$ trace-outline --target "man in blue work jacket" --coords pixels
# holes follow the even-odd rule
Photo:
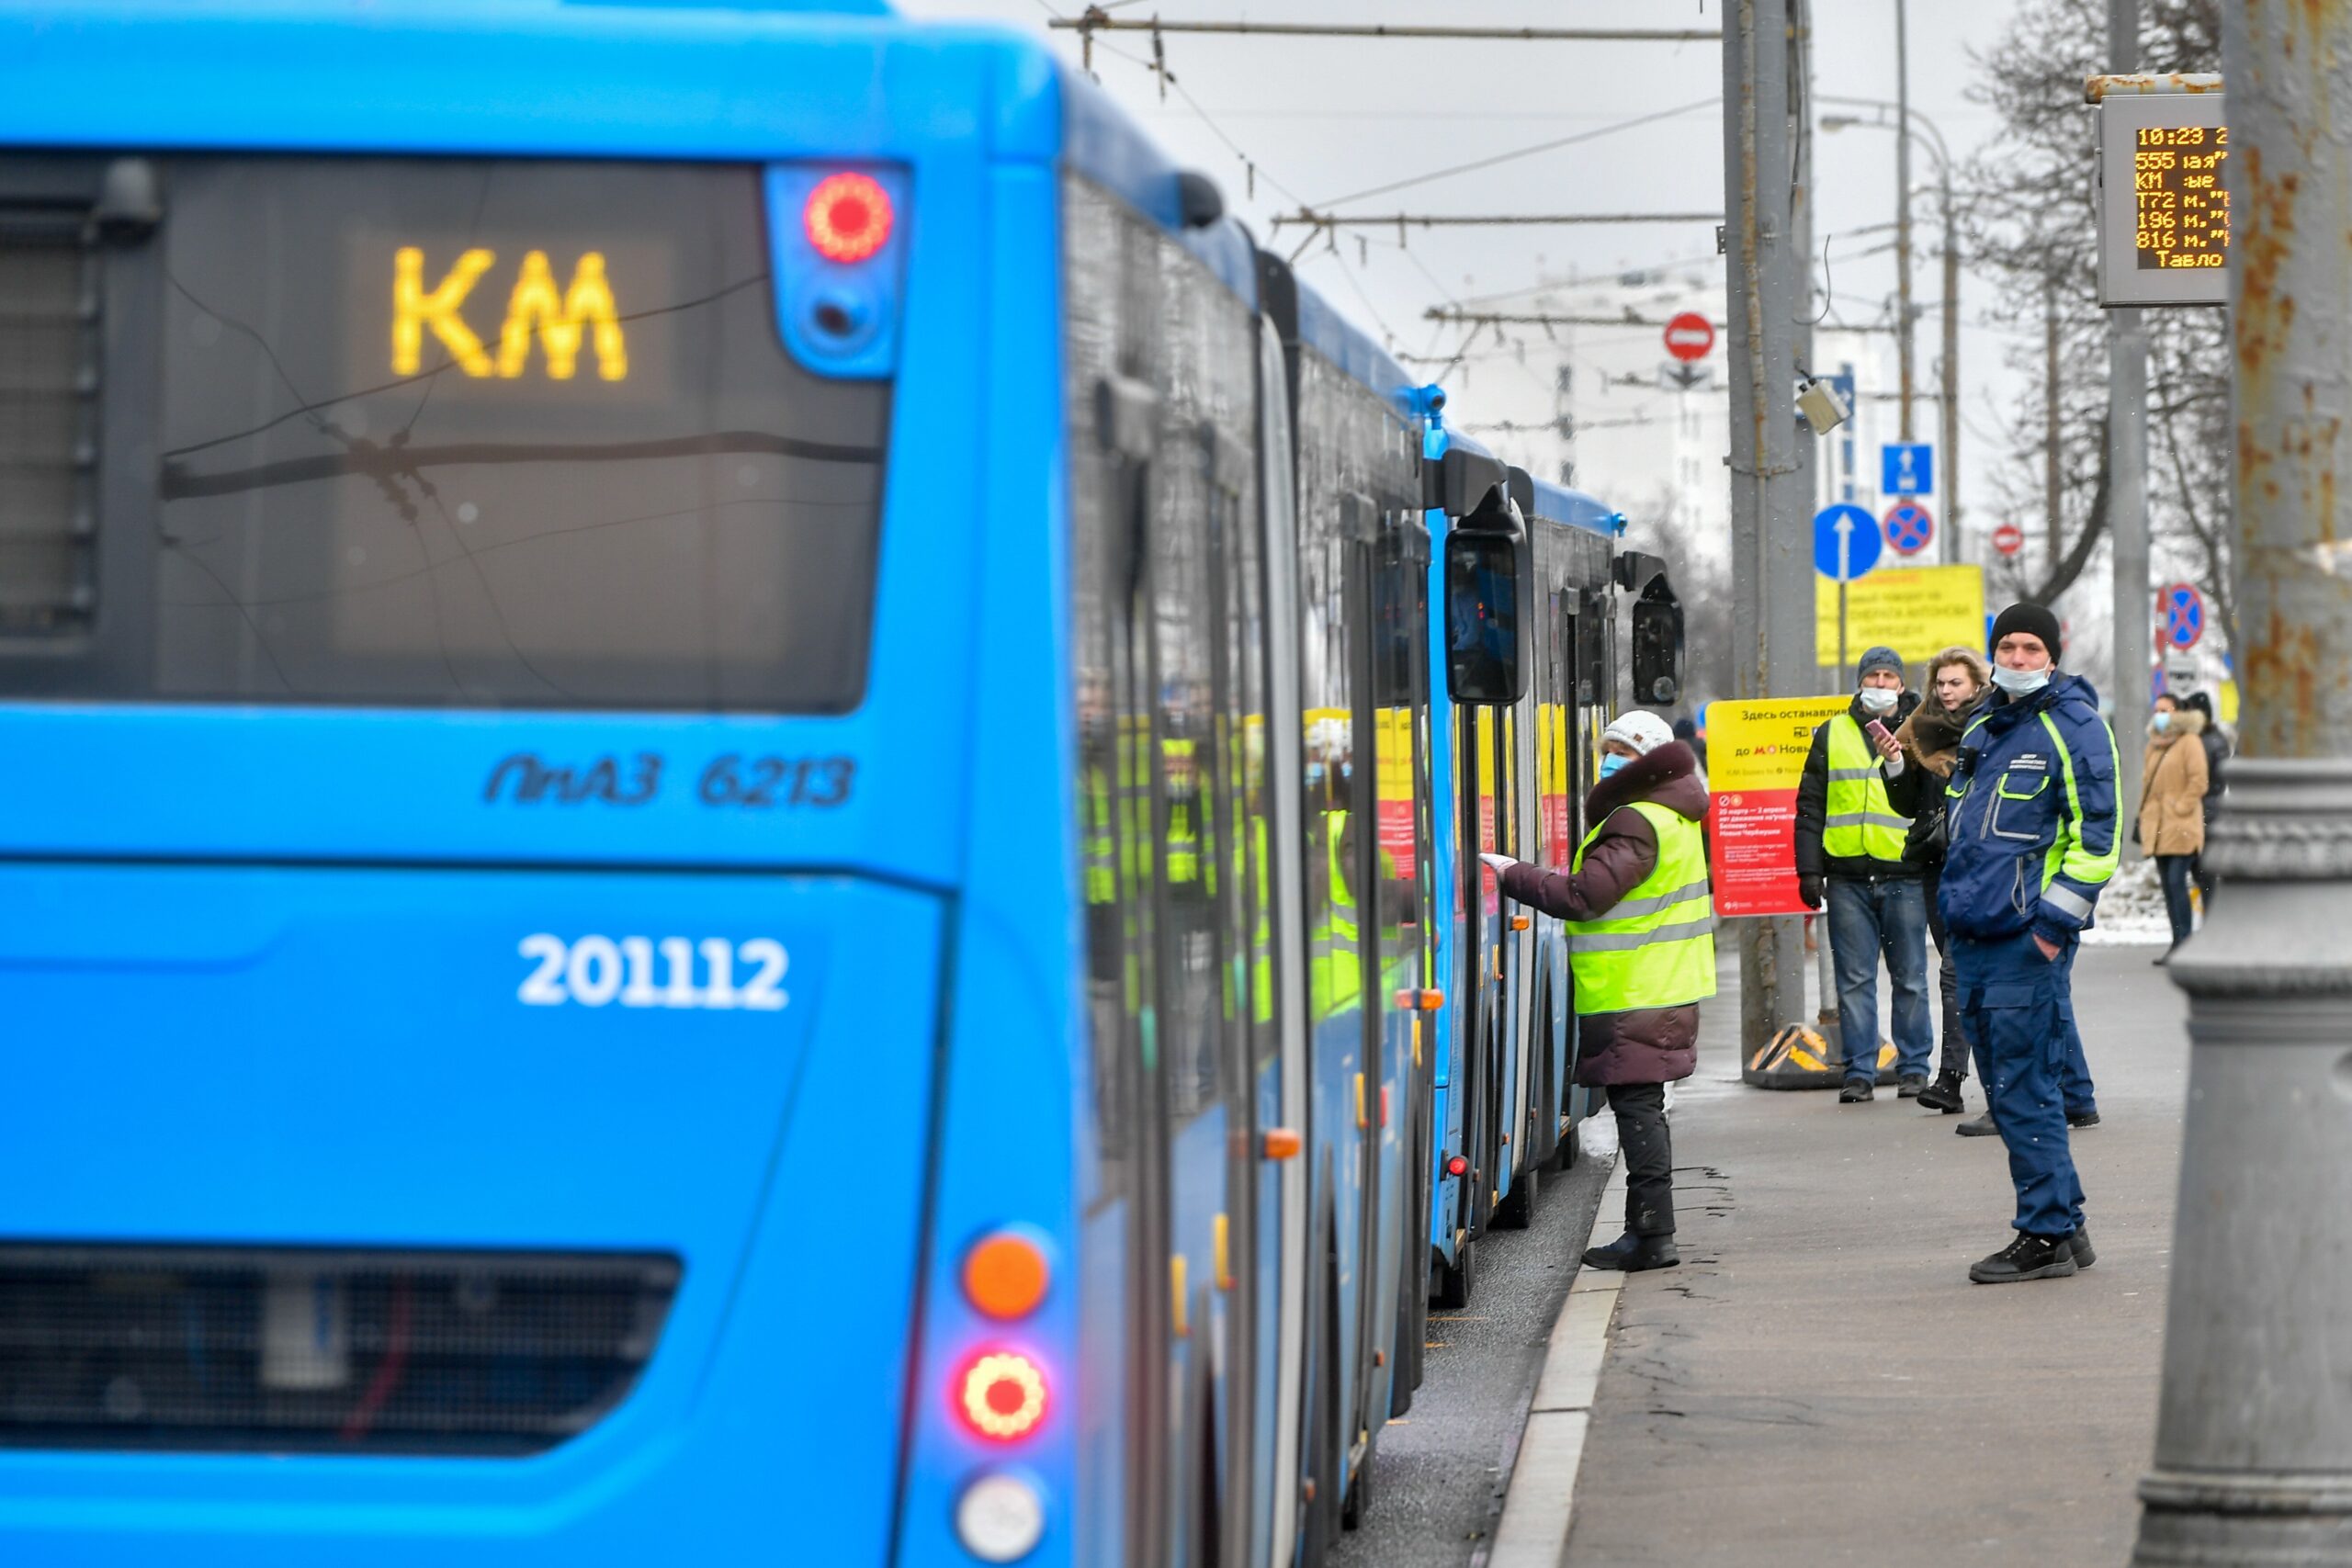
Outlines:
[[[1948,787],[1949,849],[1940,890],[1940,912],[1952,934],[1962,1008],[2018,1193],[2012,1245],[1970,1268],[1974,1282],[2008,1282],[2069,1276],[2096,1260],[2083,1218],[2083,1194],[2071,1156],[2064,1096],[2072,1034],[2071,964],[2082,931],[2092,923],[2095,901],[2118,864],[2115,742],[2087,681],[2058,671],[2060,623],[2045,606],[2018,603],[2005,610],[1992,627],[1995,692],[1970,724]]]

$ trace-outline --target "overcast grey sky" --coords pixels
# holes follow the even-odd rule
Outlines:
[[[1714,211],[1723,198],[1719,44],[1429,42],[1174,36],[1166,44],[1179,88],[1162,104],[1145,35],[1110,35],[1095,56],[1099,79],[1176,157],[1219,178],[1229,205],[1265,237],[1275,216],[1299,200],[1319,205],[1392,180],[1692,104],[1688,113],[1445,181],[1342,207],[1355,212]],[[1420,319],[1429,306],[1524,287],[1571,268],[1586,274],[1713,255],[1711,225],[1415,231],[1401,250],[1391,232],[1301,261],[1304,274],[1363,323],[1410,351],[1452,352],[1458,333]],[[1724,0],[1462,0],[1439,7],[1394,0],[1138,0],[1121,14],[1168,18],[1632,27],[1719,26]],[[1818,138],[1816,244],[1829,237],[1835,314],[1849,322],[1882,320],[1894,286],[1892,254],[1850,256],[1885,243],[1884,232],[1837,238],[1893,219],[1895,140],[1890,132],[1853,129]],[[1963,158],[1995,129],[1990,112],[1968,101],[1969,49],[1988,46],[2010,16],[2015,0],[1909,0],[1911,98]],[[1815,95],[1893,99],[1895,90],[1895,0],[1815,0]],[[1987,400],[2029,390],[1996,375],[2004,338],[1973,326],[1963,332],[1964,405],[1976,437],[1964,441],[1971,510],[1990,500]],[[1049,16],[1075,13],[1077,0],[897,0],[908,15],[997,21],[1042,38],[1075,62],[1074,35],[1046,29]],[[1472,394],[1479,419],[1549,417],[1548,378],[1531,369],[1520,389],[1509,374],[1478,375]],[[1914,289],[1931,307],[1938,292],[1934,204],[1914,202],[1921,241]],[[1937,345],[1933,310],[1920,327],[1919,375],[1927,378]],[[1982,316],[1985,292],[1963,280],[1963,318]],[[1227,137],[1257,163],[1255,197]],[[1915,153],[1915,182],[1932,181],[1933,156]]]

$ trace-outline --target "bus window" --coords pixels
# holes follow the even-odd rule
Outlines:
[[[887,383],[820,379],[790,359],[777,337],[759,171],[748,166],[492,160],[187,158],[164,164],[166,203],[149,245],[160,272],[153,341],[112,343],[114,396],[160,372],[153,517],[100,516],[99,528],[140,542],[143,604],[111,600],[112,621],[150,650],[99,695],[346,704],[839,712],[857,705],[865,688],[889,394]],[[0,658],[0,682],[62,695],[59,671]]]

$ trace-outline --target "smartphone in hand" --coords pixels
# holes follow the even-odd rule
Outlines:
[[[1862,728],[1874,742],[1883,746],[1892,739],[1891,734],[1881,720],[1872,718],[1866,721]]]

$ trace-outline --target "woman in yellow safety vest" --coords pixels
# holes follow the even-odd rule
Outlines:
[[[1654,714],[1635,709],[1619,717],[1604,733],[1600,777],[1587,798],[1584,820],[1592,825],[1566,871],[1549,870],[1498,855],[1480,856],[1498,872],[1504,895],[1563,919],[1568,933],[1579,1042],[1575,1083],[1604,1089],[1616,1120],[1627,1174],[1625,1232],[1616,1242],[1584,1253],[1589,1267],[1632,1271],[1677,1266],[1670,1140],[1665,1115],[1665,1085],[1693,1073],[1699,1002],[1715,992],[1713,919],[1702,824],[1709,799],[1692,751]]]

